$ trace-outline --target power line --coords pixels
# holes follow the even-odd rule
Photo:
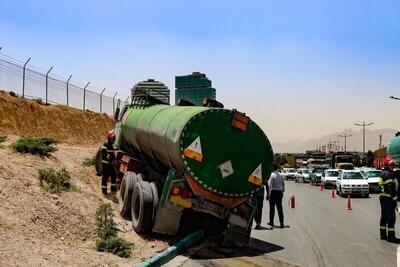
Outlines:
[[[354,123],[354,125],[358,126],[363,127],[363,154],[362,154],[364,158],[365,150],[365,127],[374,124],[374,122],[368,123],[367,124],[364,120],[361,125],[361,123]]]

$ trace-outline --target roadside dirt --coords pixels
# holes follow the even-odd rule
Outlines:
[[[87,157],[91,157],[97,149],[97,145],[78,145],[59,144],[57,152],[53,153],[53,157],[43,158],[36,156],[15,153],[8,145],[18,138],[10,134],[5,144],[7,148],[0,150],[0,266],[132,266],[167,246],[166,242],[152,239],[146,239],[136,234],[118,214],[119,206],[103,198],[100,192],[100,179],[95,175],[94,167],[82,167],[82,161]],[[109,253],[98,253],[94,248],[96,238],[95,229],[95,212],[101,201],[110,202],[113,207],[116,221],[120,230],[119,235],[135,244],[131,258],[125,259]],[[58,195],[50,192],[40,185],[38,178],[38,169],[49,167],[66,168],[72,175],[72,179],[80,188],[80,192],[65,192]],[[4,133],[2,127],[0,127],[0,133]]]
[[[39,100],[30,100],[12,96],[8,93],[4,91],[0,91],[0,131],[6,134],[11,134],[21,136],[43,136],[52,137],[60,142],[72,144],[94,144],[102,141],[107,130],[113,128],[114,124],[114,119],[105,114],[101,114],[60,105],[45,105]]]

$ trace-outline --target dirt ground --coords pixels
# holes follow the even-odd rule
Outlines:
[[[11,134],[21,136],[43,136],[52,137],[60,142],[72,144],[94,144],[103,141],[106,131],[114,127],[114,120],[109,115],[85,111],[61,105],[45,105],[39,100],[30,100],[12,96],[8,93],[4,91],[0,91],[0,131],[6,134]]]
[[[100,179],[95,174],[94,167],[82,167],[83,159],[92,156],[98,145],[75,145],[61,144],[57,145],[58,151],[53,153],[53,157],[47,158],[14,152],[8,145],[18,138],[10,134],[4,145],[8,146],[0,151],[0,266],[131,266],[167,247],[167,242],[139,237],[118,214],[118,205],[102,197],[100,191]],[[131,258],[125,259],[109,253],[98,253],[94,248],[96,238],[95,229],[95,212],[101,201],[110,202],[114,209],[115,219],[120,230],[119,235],[128,240],[135,243]],[[72,179],[80,188],[80,192],[64,192],[60,194],[51,193],[41,186],[38,179],[38,169],[49,167],[66,168],[72,175]]]

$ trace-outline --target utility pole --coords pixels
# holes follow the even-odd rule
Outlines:
[[[339,137],[343,137],[345,142],[344,145],[344,150],[346,153],[347,149],[347,138],[353,136],[350,134],[346,134],[346,133],[343,135],[339,135]]]
[[[379,149],[383,148],[382,147],[382,134],[380,134],[379,137]]]
[[[354,123],[355,126],[358,126],[363,127],[363,152],[362,156],[364,157],[365,151],[365,127],[374,124],[374,122],[368,123],[367,124],[364,120],[362,123],[363,124],[358,123]]]

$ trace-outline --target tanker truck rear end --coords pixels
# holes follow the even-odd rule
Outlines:
[[[244,114],[234,110],[192,106],[172,106],[161,104],[150,96],[135,96],[130,105],[123,108],[116,116],[117,121],[115,129],[116,137],[116,160],[115,165],[117,172],[121,178],[120,193],[123,203],[121,215],[131,219],[134,230],[139,233],[151,232],[173,235],[184,228],[199,227],[225,233],[225,243],[240,245],[246,245],[249,239],[256,204],[252,194],[262,189],[271,173],[273,153],[269,140],[259,126]]]

